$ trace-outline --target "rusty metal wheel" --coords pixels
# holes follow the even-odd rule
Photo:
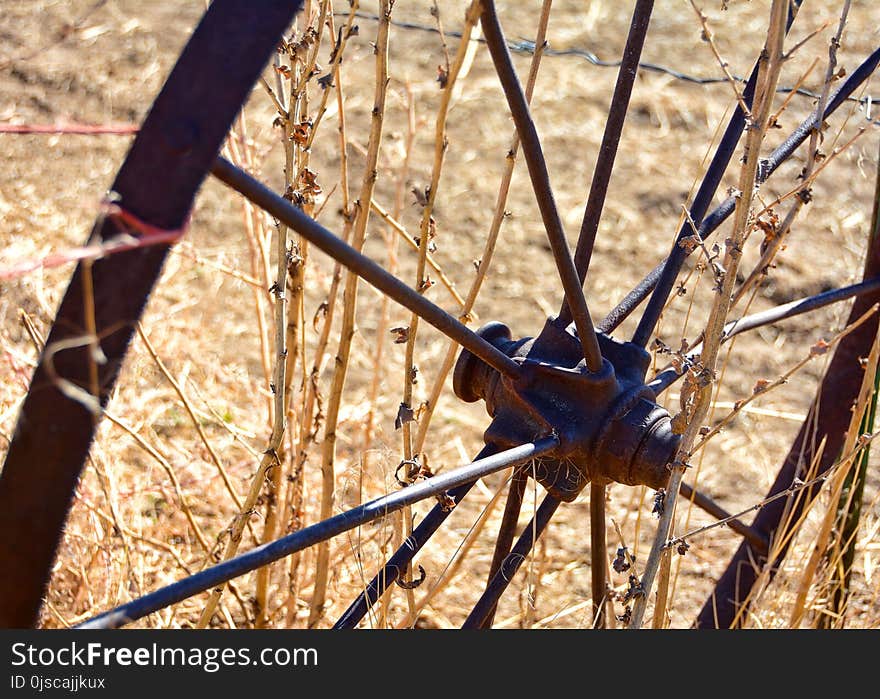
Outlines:
[[[537,208],[564,300],[535,336],[522,336],[506,317],[469,330],[470,310],[448,311],[374,261],[362,249],[369,214],[383,212],[361,201],[350,210],[354,238],[345,241],[316,221],[299,190],[277,193],[219,154],[225,135],[302,3],[214,0],[148,114],[113,186],[113,211],[97,222],[93,238],[113,244],[121,231],[146,243],[79,264],[64,297],[23,405],[0,478],[0,531],[16,533],[0,539],[0,626],[17,627],[35,624],[78,478],[137,324],[170,249],[182,234],[196,195],[206,176],[214,176],[347,270],[414,314],[412,326],[422,320],[459,347],[452,379],[454,394],[464,403],[484,402],[488,417],[484,447],[471,463],[435,474],[425,470],[411,435],[400,459],[401,489],[333,515],[330,494],[320,520],[82,622],[81,628],[119,627],[308,548],[318,547],[315,588],[327,582],[326,541],[418,503],[438,500],[336,621],[336,629],[367,625],[372,608],[396,585],[414,590],[413,561],[481,478],[508,471],[506,496],[484,592],[463,619],[464,628],[491,628],[501,597],[556,513],[576,501],[589,500],[591,594],[587,627],[640,626],[651,603],[656,626],[664,625],[672,554],[687,552],[700,532],[722,523],[742,539],[694,622],[698,628],[741,626],[755,590],[779,571],[802,516],[841,463],[869,444],[870,436],[855,441],[850,406],[863,406],[878,326],[875,304],[880,303],[880,249],[875,215],[861,280],[801,298],[781,294],[777,306],[733,320],[735,302],[754,293],[802,207],[806,207],[821,162],[816,145],[825,125],[860,107],[861,89],[880,61],[880,48],[843,76],[832,70],[821,95],[800,102],[802,122],[772,149],[763,140],[770,128],[789,33],[804,2],[772,2],[763,50],[748,80],[729,79],[738,97],[665,257],[597,324],[584,295],[613,172],[634,178],[636,166],[616,158],[638,74],[653,67],[642,59],[654,2],[635,0],[575,250],[569,246],[527,93],[514,67],[511,47],[541,55],[546,46],[507,41],[493,1],[476,2],[467,10],[461,62],[472,30],[479,26],[517,130],[509,161],[520,148]],[[759,383],[723,420],[707,417],[724,363],[719,347],[737,336],[852,299],[852,308],[807,416],[767,495],[750,490],[757,515],[731,514],[693,483],[694,454],[772,383]],[[655,491],[656,535],[646,562],[632,560],[622,541],[614,558],[607,551],[606,490],[612,484]],[[694,272],[712,282],[712,299],[699,340],[671,347],[657,327]],[[773,203],[758,198],[762,185],[793,155],[808,148],[801,179]],[[381,2],[375,46],[377,75],[384,74],[394,3]],[[419,277],[424,280],[437,179],[424,192]],[[705,511],[714,523],[695,532],[676,529],[675,511],[690,503]],[[365,117],[370,135],[366,158],[379,147],[385,96],[380,78],[374,107]],[[518,527],[528,487],[544,495],[530,522]],[[738,272],[749,236],[760,249],[753,276]],[[280,276],[297,266],[285,238],[277,249]],[[338,62],[331,56],[331,70],[306,74],[329,92]],[[410,430],[414,420],[411,394],[401,402],[400,422]],[[459,56],[441,71],[441,86],[456,81]],[[629,582],[623,594],[612,591],[611,575],[627,573]],[[740,174],[725,198],[717,195],[728,172]],[[624,323],[647,300],[628,338],[622,339]],[[283,308],[286,284],[281,276],[270,291]],[[678,408],[664,401],[664,391],[680,384]],[[324,32],[328,4],[311,3]],[[308,623],[318,626],[325,611],[321,600]],[[715,244],[712,237],[731,218],[725,241]],[[283,375],[271,388],[283,406]],[[282,367],[287,353],[283,337],[276,349]],[[852,210],[868,211],[870,201],[852,201]],[[651,233],[658,250],[668,246],[663,235]],[[340,25],[333,45],[340,52],[344,34]],[[833,349],[820,342],[810,356]],[[287,110],[285,129],[297,127]],[[775,214],[789,205],[787,218]]]

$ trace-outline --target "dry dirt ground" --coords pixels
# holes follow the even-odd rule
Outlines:
[[[217,470],[220,461],[239,495],[247,491],[269,434],[269,384],[265,371],[272,320],[262,273],[271,254],[255,253],[245,231],[242,201],[214,181],[204,184],[186,240],[171,257],[144,316],[144,331],[190,403],[203,436],[140,338],[136,337],[109,410],[127,429],[105,419],[80,484],[42,618],[46,627],[70,625],[206,565],[180,506],[184,497],[209,541],[223,547],[236,510]],[[3,1],[0,10],[0,124],[140,123],[206,4],[202,2]],[[730,83],[695,84],[665,71],[641,70],[638,77],[586,287],[590,307],[598,319],[664,257],[734,101]],[[629,20],[629,3],[556,1],[547,36],[554,55],[545,55],[532,102],[560,212],[574,245],[617,71],[589,63],[578,50],[612,62],[620,56]],[[82,244],[129,145],[130,136],[0,135],[0,265],[7,266]],[[785,250],[749,308],[753,311],[855,281],[870,224],[879,131],[852,102],[831,121],[822,147],[827,153],[865,131],[828,165]],[[449,113],[446,161],[436,203],[436,259],[460,291],[469,289],[490,222],[513,128],[485,46],[479,46]],[[404,345],[392,344],[388,328],[407,325],[408,313],[391,303],[384,327],[378,293],[361,286],[350,374],[340,417],[334,512],[397,487],[392,474],[401,459],[401,436],[393,425],[404,385]],[[375,199],[391,211],[400,190],[399,220],[416,232],[421,211],[411,190],[423,190],[430,178],[439,75],[446,58],[430,3],[398,1],[393,12],[388,105]],[[701,453],[691,478],[730,512],[760,502],[806,410],[824,368],[820,357],[740,415]],[[474,312],[480,322],[503,319],[517,336],[534,335],[557,309],[562,291],[523,165],[515,173],[497,251]],[[589,502],[585,493],[561,510],[497,611],[498,626],[583,627],[590,625]],[[0,281],[0,454],[6,448],[37,352],[20,319],[25,312],[44,335],[72,269],[66,265]],[[718,420],[761,379],[775,379],[843,326],[848,303],[752,332],[732,345],[712,419]],[[348,167],[353,194],[361,184],[372,100],[375,2],[365,2],[343,60]],[[659,1],[642,60],[692,76],[717,79],[723,75],[688,1]],[[389,551],[396,524],[389,520],[333,541],[326,613],[318,625],[329,626]],[[692,540],[688,555],[676,559],[669,625],[687,628],[738,541],[721,527]],[[481,404],[463,405],[452,395],[451,380],[431,424],[423,457],[436,472],[466,462],[479,448],[488,419]],[[482,588],[502,507],[492,509],[484,529],[448,583],[422,610],[418,626],[459,625]],[[733,75],[747,75],[762,44],[767,20],[765,2],[703,2],[719,50]],[[841,2],[806,1],[788,45],[819,31],[786,64],[781,84],[793,86],[816,59],[802,86],[820,92]],[[876,626],[880,620],[876,475],[869,481],[849,626]],[[428,575],[414,600],[430,592],[505,478],[500,475],[479,486],[418,559]],[[342,230],[338,115],[333,98],[315,139],[310,164],[321,186],[319,219],[332,230]],[[270,626],[305,626],[312,594],[313,554],[275,565],[270,582]],[[271,101],[258,85],[244,112],[253,171],[281,190],[283,159]],[[607,511],[640,564],[653,539],[652,491],[616,485],[608,488]],[[698,336],[712,298],[709,275],[692,274],[664,315],[658,335],[670,347]],[[762,594],[747,625],[785,627],[815,522],[809,521],[785,574]],[[880,42],[880,7],[871,0],[853,1],[838,60],[849,72]],[[306,265],[305,362],[311,366],[333,264],[313,250]],[[422,327],[417,344],[414,405],[425,399],[447,345],[432,329]],[[239,578],[213,625],[253,625],[255,575]],[[511,41],[534,38],[540,2],[499,2],[502,21]],[[302,474],[304,523],[319,517],[321,429]],[[199,596],[140,622],[148,627],[192,626],[206,600]],[[793,96],[765,147],[774,146],[815,107],[811,97]],[[765,203],[791,190],[805,162],[803,150],[760,191]],[[466,3],[447,2],[440,15],[449,53],[455,54]],[[373,215],[365,251],[387,266],[387,228]],[[406,624],[407,596],[397,589],[384,619],[368,623]],[[268,499],[264,492],[241,545],[244,551],[262,533]],[[685,531],[712,521],[700,511],[683,508],[677,527]],[[338,336],[334,328],[319,385],[326,398]],[[397,265],[403,279],[414,279],[413,252],[401,245]],[[438,283],[427,296],[454,313],[458,307]],[[413,105],[415,128],[407,162],[407,101]],[[303,367],[296,368],[294,407],[302,397]],[[374,435],[364,450],[364,424],[375,414]],[[744,270],[755,264],[758,239],[745,252]],[[608,555],[622,543],[609,521]],[[522,523],[541,494],[529,488]],[[531,55],[515,53],[516,66],[524,75]],[[337,26],[345,21],[347,3],[335,2]],[[615,334],[625,340],[635,327],[631,318]],[[295,479],[287,454],[282,486]],[[322,92],[312,83],[309,103],[314,110]],[[736,179],[732,166],[715,202]],[[625,590],[626,575],[613,574],[611,585]],[[663,397],[675,413],[676,387]],[[876,77],[858,96],[877,94]],[[381,345],[375,401],[370,398]]]

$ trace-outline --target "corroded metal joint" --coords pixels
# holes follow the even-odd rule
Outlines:
[[[645,485],[654,489],[664,487],[669,475],[667,465],[674,457],[681,436],[673,433],[671,420],[667,411],[656,403],[654,394],[647,389],[636,397],[619,416],[604,421],[594,447],[594,461],[600,465],[600,471],[611,480],[628,485]]]
[[[644,384],[650,357],[643,348],[599,334],[604,366],[597,372],[590,372],[586,367],[575,330],[550,319],[537,337],[514,340],[508,327],[493,321],[476,332],[519,364],[522,370],[517,380],[504,376],[464,349],[454,369],[453,386],[457,396],[468,403],[483,400],[492,420],[483,438],[505,448],[554,433],[561,443],[553,456],[536,461],[531,473],[552,494],[565,501],[572,501],[590,480],[662,488],[668,477],[667,465],[674,457],[680,438],[672,432],[669,414],[656,403],[656,396]]]

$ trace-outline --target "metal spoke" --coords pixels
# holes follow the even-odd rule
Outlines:
[[[740,333],[813,311],[843,300],[877,291],[880,287],[880,276],[852,285],[832,290],[791,302],[728,322],[725,326],[723,343]],[[657,394],[665,390],[682,376],[674,368],[670,367],[658,373],[647,385]],[[694,353],[698,353],[701,345],[697,343],[690,351]]]
[[[462,626],[463,629],[481,628],[490,613],[496,606],[501,596],[528,555],[537,538],[541,535],[560,504],[560,500],[548,494],[539,507],[534,517],[524,530],[510,554],[506,557],[500,569],[474,607]]]
[[[537,131],[523,90],[515,71],[505,38],[492,0],[483,0],[481,23],[488,47],[505,95],[522,145],[522,149],[543,222],[562,284],[566,301],[577,329],[588,370],[598,372],[602,367],[602,357],[592,320],[573,259],[569,248],[550,184],[549,175]]]
[[[575,266],[582,286],[586,280],[599,223],[615,161],[619,143],[639,65],[640,59],[655,0],[637,0],[621,62],[595,169],[593,175],[585,211],[574,255]],[[568,323],[572,319],[566,303],[560,311],[560,317]]]
[[[416,314],[441,332],[508,377],[515,378],[519,375],[519,365],[438,306],[389,273],[379,265],[345,243],[302,211],[255,179],[223,158],[218,156],[213,168],[212,174],[327,253],[341,264],[390,297]]]
[[[707,495],[683,482],[679,486],[679,493],[686,499],[690,501],[718,520],[727,520],[727,526],[752,544],[754,550],[765,553],[769,550],[769,541],[765,535],[740,520],[735,518]]]
[[[512,547],[518,520],[529,475],[522,469],[518,469],[511,481],[501,524],[498,533],[492,561],[490,567],[487,584],[491,582],[494,577],[501,568]],[[480,628],[491,628],[494,618],[496,608],[492,607]]]
[[[655,288],[659,289],[659,282],[662,276],[669,289],[664,288],[663,304],[658,300],[649,314],[647,310],[640,324],[642,328],[634,338],[639,340],[639,344],[645,346],[650,335],[647,331],[649,324],[652,332],[655,325],[658,304],[661,310],[672,287],[668,280],[676,278],[687,255],[677,244],[667,259],[657,265],[597,326],[600,332],[609,333],[621,324]],[[814,112],[761,164],[759,181],[763,182],[785,162],[809,136],[816,123]],[[823,114],[823,121],[829,118],[875,70],[880,60],[880,49],[877,49],[849,75],[841,87],[830,100]],[[698,235],[704,239],[716,230],[734,211],[736,199],[731,196],[726,199],[699,223]],[[693,233],[688,223],[687,234]],[[701,220],[692,215],[694,222]]]
[[[365,588],[334,625],[333,629],[351,629],[356,627],[368,612],[381,598],[389,587],[395,583],[406,571],[409,564],[443,523],[453,510],[438,503],[418,525]],[[446,494],[457,506],[474,486],[476,482],[471,482],[450,491]]]
[[[606,601],[607,560],[606,549],[606,524],[605,507],[606,485],[594,482],[590,483],[590,524],[591,546],[591,580],[593,604],[593,628],[604,628],[606,624],[606,617],[605,613]]]
[[[809,297],[791,302],[729,322],[724,329],[725,341],[740,333],[799,315],[827,306],[834,303],[877,290],[880,286],[880,278],[875,278],[860,283],[825,292]]]
[[[746,117],[741,105],[738,104],[706,173],[692,205],[689,215],[690,220],[683,223],[669,257],[666,262],[653,294],[633,336],[632,342],[643,347],[647,345],[662,312],[687,253],[679,244],[682,239],[692,234],[690,221],[700,225],[725,172],[744,128]],[[744,103],[751,109],[758,72],[758,62],[753,69],[743,94]],[[801,3],[797,2],[791,4],[785,31],[790,29]]]
[[[334,625],[333,629],[348,629],[355,628],[387,590],[407,568],[409,564],[443,523],[453,510],[447,505],[437,503],[425,517],[401,546],[388,560],[382,569],[370,582]],[[476,482],[476,480],[449,491],[447,495],[456,506],[464,499]],[[483,448],[475,460],[479,460],[497,453],[497,446],[490,444]]]
[[[415,484],[347,511],[207,569],[105,613],[81,624],[76,628],[116,628],[261,567],[362,525],[384,517],[395,511],[479,479],[513,465],[519,464],[553,451],[559,444],[558,438],[551,436],[498,453]]]

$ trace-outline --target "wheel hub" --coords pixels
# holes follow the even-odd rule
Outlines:
[[[656,403],[656,395],[644,384],[650,358],[642,347],[598,334],[604,364],[598,373],[587,370],[574,326],[563,327],[556,319],[549,319],[538,337],[513,340],[508,326],[494,321],[477,330],[478,334],[520,364],[521,372],[516,380],[502,375],[465,349],[457,360],[453,379],[455,395],[468,403],[483,399],[492,421],[484,434],[484,441],[508,448],[554,432],[561,442],[555,457],[537,460],[533,475],[550,493],[564,501],[572,501],[591,480],[663,488],[668,478],[667,464],[673,459],[681,436],[673,434],[669,413]]]

